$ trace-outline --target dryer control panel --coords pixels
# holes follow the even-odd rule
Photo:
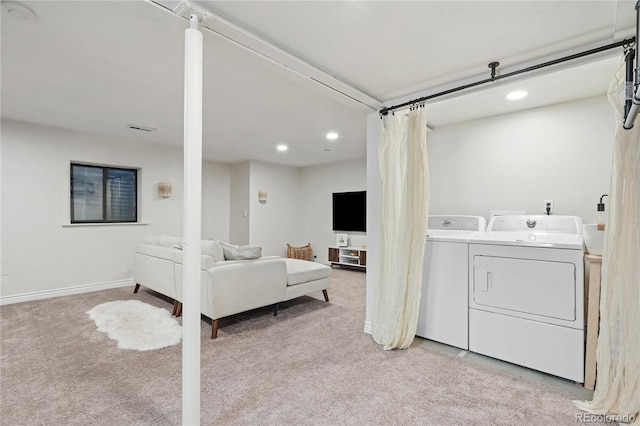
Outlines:
[[[583,230],[582,223],[580,217],[574,216],[548,215],[509,215],[505,216],[496,216],[491,219],[488,226],[487,231],[508,231],[512,232],[517,231],[536,232],[555,233],[582,234]]]

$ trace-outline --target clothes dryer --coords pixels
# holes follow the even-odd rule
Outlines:
[[[416,335],[422,337],[468,350],[468,242],[470,237],[480,231],[484,231],[486,227],[485,218],[478,216],[434,216],[429,217],[423,269],[421,296]]]
[[[491,220],[485,233],[472,235],[469,244],[469,350],[520,365],[579,382],[584,380],[584,283],[582,222],[578,216],[498,216]]]

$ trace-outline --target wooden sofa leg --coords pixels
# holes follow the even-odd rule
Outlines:
[[[278,312],[279,305],[277,302],[275,305],[274,303],[273,310],[273,315],[276,316],[277,316]]]
[[[172,316],[176,316],[178,303],[180,303],[176,300],[174,300],[173,304],[173,308],[171,314]]]
[[[177,303],[175,316],[178,317],[180,317],[182,312],[182,302],[176,301],[176,303]]]
[[[140,284],[136,283],[134,290],[134,293],[137,293],[140,287]]]
[[[219,324],[219,319],[216,319],[212,321],[212,330],[211,339],[216,339],[217,337],[218,328]]]
[[[325,289],[323,290],[322,290],[324,297],[325,301],[328,302],[329,302],[329,298],[328,293],[326,289]]]

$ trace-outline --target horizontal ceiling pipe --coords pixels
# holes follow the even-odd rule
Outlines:
[[[495,81],[544,68],[598,53],[635,43],[637,37],[632,37],[627,39],[603,46],[542,63],[501,75],[494,76],[492,71],[492,77],[476,82],[464,85],[437,93],[419,98],[396,105],[383,108],[379,111],[380,115],[385,116],[394,110],[420,103],[436,98]]]
[[[310,86],[320,87],[324,91],[328,89],[338,98],[342,98],[346,100],[356,102],[374,111],[381,107],[383,103],[371,95],[336,77],[308,62],[269,42],[255,34],[210,11],[205,7],[188,0],[182,0],[176,3],[156,0],[151,0],[152,3],[184,19],[188,19],[192,13],[197,15],[199,19],[200,29],[219,37],[286,70],[301,79],[311,82]]]

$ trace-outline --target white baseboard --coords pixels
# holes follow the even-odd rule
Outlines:
[[[30,301],[78,294],[104,290],[115,288],[130,286],[134,286],[134,281],[131,277],[131,279],[83,285],[59,289],[41,291],[21,294],[8,296],[0,296],[0,305],[5,305]]]
[[[372,327],[371,322],[367,321],[365,321],[364,324],[364,333],[371,335],[372,333]]]

